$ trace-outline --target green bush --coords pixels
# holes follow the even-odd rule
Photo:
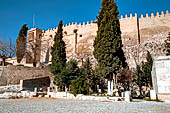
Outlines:
[[[72,81],[71,88],[73,92],[74,96],[76,96],[78,94],[84,94],[84,95],[88,94],[89,90],[88,91],[89,87],[86,79],[82,78],[77,78],[77,79]]]

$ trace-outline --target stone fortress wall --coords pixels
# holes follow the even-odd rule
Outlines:
[[[161,14],[157,12],[155,16],[153,13],[149,16],[147,13],[145,17],[142,14],[140,18],[139,19],[136,13],[134,16],[131,13],[130,16],[125,15],[125,17],[121,16],[120,21],[120,27],[122,34],[122,39],[127,60],[128,63],[130,67],[135,67],[136,62],[140,62],[145,59],[147,50],[149,51],[155,56],[164,54],[162,51],[163,43],[164,39],[168,36],[168,32],[170,32],[170,15],[168,11],[167,10],[165,14],[162,10]],[[78,23],[74,23],[63,26],[63,40],[65,41],[66,45],[67,59],[74,58],[80,59],[89,56],[93,56],[93,42],[97,34],[98,27],[97,26],[97,22],[95,21],[96,22],[90,21],[92,22],[85,22],[77,24]],[[41,62],[46,62],[50,61],[51,57],[50,53],[50,49],[53,44],[53,42],[55,35],[57,31],[57,28],[53,28],[46,30],[48,31],[40,30],[37,28],[32,28],[32,29],[28,31],[28,41],[37,39],[38,36],[40,40],[41,40],[39,52],[40,55],[38,60]],[[137,61],[137,59],[139,60],[141,61]],[[29,52],[29,47],[28,50]]]

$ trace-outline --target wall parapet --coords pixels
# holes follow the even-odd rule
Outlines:
[[[150,19],[154,18],[168,16],[170,16],[168,9],[166,12],[162,11],[161,10],[161,14],[160,12],[156,12],[156,15],[153,13],[150,14],[150,17],[148,13],[145,14],[145,18],[143,14],[141,14],[139,19],[148,18],[152,18]]]
[[[122,15],[121,14],[120,20],[123,19],[130,19],[137,18],[137,13],[134,14],[134,17],[132,13],[130,13],[129,17],[126,13],[125,17]]]
[[[170,16],[169,12],[167,9],[166,12],[162,11],[160,12],[162,13],[156,12],[156,14],[155,16],[153,12],[152,14],[151,12],[150,17],[148,13],[145,14],[145,16],[142,14],[141,14],[139,19],[148,18],[162,17],[166,16]],[[125,16],[121,15],[120,18],[120,20],[127,19],[133,19],[138,17],[137,13],[134,14],[134,16],[131,12],[129,15],[129,17],[126,13]]]
[[[127,13],[125,16],[121,15],[120,17],[120,21],[125,21],[134,19],[138,19],[136,18],[141,19],[151,19],[163,17],[170,17],[170,14],[168,10],[165,11],[167,12],[161,11],[161,14],[160,12],[156,12],[156,14],[152,13],[149,15],[147,12],[145,15],[141,14],[139,18],[138,18],[138,14],[137,13],[133,14],[131,12],[128,16]],[[92,21],[88,22],[90,21],[79,23],[75,22],[72,22],[68,24],[63,25],[63,28],[73,28],[71,27],[75,28],[73,27],[80,28],[86,28],[87,26],[91,26],[97,23],[97,20],[93,21],[92,19]],[[44,31],[44,33],[47,32],[55,32],[57,30],[57,26],[56,28],[52,28],[47,30],[48,31]]]
[[[97,20],[93,21],[93,20],[90,21],[77,23],[78,22],[72,22],[68,24],[63,25],[63,28],[78,27],[76,28],[86,28],[87,26],[91,26],[97,23]],[[46,33],[44,32],[46,32],[50,33],[48,32],[53,32],[57,30],[58,27],[53,27],[55,28],[50,28],[47,30],[42,32]]]
[[[89,21],[81,23],[80,21],[80,23],[74,22],[67,24],[63,25],[63,27],[67,27],[75,25],[81,26],[85,26],[90,25],[96,22],[96,21],[91,20],[89,23]]]

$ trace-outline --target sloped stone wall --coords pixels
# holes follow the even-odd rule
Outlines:
[[[53,85],[53,76],[50,72],[50,71],[49,67],[39,68],[26,67],[22,66],[14,66],[11,65],[7,66],[4,70],[3,78],[0,78],[1,79],[3,79],[4,77],[5,83],[3,80],[3,85],[15,84],[19,84],[20,82],[20,80],[31,79],[43,77],[47,77],[49,76],[51,81],[51,85]],[[2,85],[1,81],[0,80],[0,85]]]

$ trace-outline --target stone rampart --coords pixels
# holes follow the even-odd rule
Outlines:
[[[48,68],[49,67],[39,68],[26,67],[22,66],[11,66],[13,65],[9,66],[11,65],[7,66],[8,67],[4,68],[4,72],[2,76],[0,78],[0,86],[11,85],[9,84],[13,85],[20,84],[20,80],[33,79],[46,77],[50,77],[51,83],[52,86],[53,84],[53,76]]]
[[[153,13],[150,15],[146,14],[146,16],[141,15],[139,19],[137,14],[130,14],[130,16],[125,15],[125,17],[121,16],[120,21],[120,27],[122,34],[122,39],[124,47],[125,48],[133,46],[140,45],[144,46],[146,43],[157,40],[156,44],[160,45],[159,44],[159,38],[161,38],[161,43],[162,45],[162,40],[164,40],[170,31],[170,15],[168,11],[166,11],[166,13],[162,12],[155,15]],[[63,26],[63,40],[65,41],[66,45],[67,59],[73,58],[77,58],[79,59],[84,58],[88,56],[92,56],[93,50],[93,43],[97,34],[98,27],[97,26],[97,22],[95,21],[96,22],[90,21],[92,22],[74,23],[72,21],[71,25],[70,23]],[[56,28],[52,28],[47,30],[48,31],[42,31],[41,39],[40,62],[46,62],[51,61],[50,49],[54,42],[53,42],[55,35],[57,31],[57,26]],[[146,48],[147,50],[151,50],[155,51],[154,48],[150,47],[152,48]],[[127,59],[129,60],[134,59],[130,56],[126,56],[126,57],[131,59]],[[153,53],[153,55],[158,55],[154,53]]]
[[[136,13],[135,13],[134,17],[131,13],[129,18],[126,14],[124,19],[122,15],[121,17],[120,22],[120,27],[122,34],[122,40],[125,46],[126,45],[135,45],[139,43],[138,38],[138,27],[139,29],[138,24],[138,18]]]
[[[155,16],[154,13],[151,13],[150,17],[148,13],[147,13],[145,17],[142,15],[141,16],[139,19],[140,27],[140,29],[153,27],[164,26],[170,26],[170,16],[169,11],[165,11],[167,12],[165,14],[162,10],[161,15],[158,11]]]

